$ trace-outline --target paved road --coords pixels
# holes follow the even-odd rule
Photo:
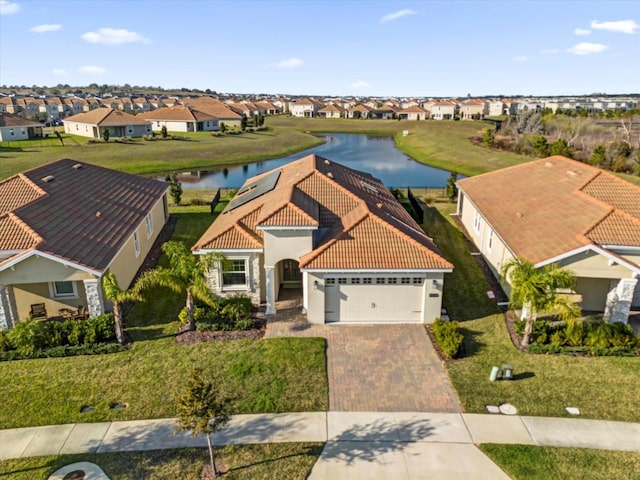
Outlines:
[[[453,480],[462,479],[509,479],[506,475],[474,445],[481,443],[505,443],[590,448],[640,452],[640,423],[629,423],[567,418],[553,418],[475,414],[390,412],[319,412],[234,416],[226,430],[213,437],[216,445],[291,442],[327,442],[325,447],[309,478],[315,480],[350,478],[413,480],[425,478]],[[206,447],[204,437],[194,438],[184,432],[175,433],[175,419],[150,420],[61,425],[0,430],[0,460],[14,458],[54,454],[100,452],[137,451],[185,447]]]

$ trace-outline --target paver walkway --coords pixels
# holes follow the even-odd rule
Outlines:
[[[431,412],[454,413],[460,412],[459,402],[443,366],[434,349],[423,325],[409,324],[359,325],[349,324],[309,325],[296,298],[276,303],[277,314],[267,324],[266,338],[286,336],[319,336],[327,339],[327,362],[330,411]]]

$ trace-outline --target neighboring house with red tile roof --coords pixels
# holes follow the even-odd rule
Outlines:
[[[345,116],[345,111],[343,108],[336,104],[331,103],[317,111],[317,116],[321,118],[341,118]]]
[[[242,115],[229,108],[226,104],[219,100],[208,96],[202,96],[195,98],[185,98],[182,103],[197,110],[208,114],[219,119],[219,122],[223,123],[227,126],[241,126]]]
[[[23,140],[38,137],[43,137],[43,125],[40,123],[25,119],[16,115],[0,112],[0,141],[5,142],[10,141]]]
[[[485,100],[479,99],[468,99],[463,101],[460,107],[460,114],[462,120],[481,120],[484,116],[488,114],[488,104]]]
[[[168,218],[166,194],[168,184],[156,180],[120,172],[68,159],[63,159],[22,173],[0,182],[0,329],[12,327],[17,321],[29,317],[30,305],[44,303],[49,316],[58,316],[59,309],[86,306],[91,316],[100,315],[107,308],[102,291],[102,277],[110,271],[115,275],[122,289],[128,288]]]
[[[103,130],[108,130],[111,137],[140,137],[152,134],[151,124],[141,116],[136,116],[111,108],[98,108],[87,112],[74,115],[63,120],[64,128],[65,133],[83,136],[93,138],[102,138]]]
[[[347,110],[347,118],[365,119],[369,119],[370,114],[373,109],[363,104],[357,104]]]
[[[458,181],[459,196],[457,213],[470,236],[497,277],[502,266],[514,257],[525,258],[540,267],[554,262],[575,272],[577,278],[576,291],[582,310],[603,312],[612,320],[626,322],[630,308],[640,309],[640,290],[638,279],[640,275],[640,188],[607,172],[561,156],[553,156]]]
[[[305,98],[289,103],[289,110],[292,116],[301,117],[315,117],[320,109],[324,107],[322,103],[308,98]]]
[[[401,110],[397,112],[398,118],[401,120],[423,120],[428,118],[429,112],[422,108],[417,105],[406,107]]]
[[[172,107],[161,108],[150,112],[138,114],[143,118],[149,121],[154,131],[161,131],[164,125],[169,132],[185,132],[208,131],[216,131],[219,127],[219,123],[218,119],[208,114],[186,106],[177,105]]]
[[[429,106],[430,118],[434,120],[453,120],[455,117],[458,109],[458,105],[456,102],[449,100],[442,100],[440,101],[431,102]]]
[[[219,295],[248,294],[256,304],[266,302],[268,315],[275,313],[275,302],[283,289],[300,288],[308,321],[312,323],[337,322],[403,322],[420,323],[431,322],[441,315],[444,274],[453,270],[453,265],[444,258],[434,243],[381,182],[372,176],[315,155],[310,155],[247,181],[234,198],[192,248],[195,255],[221,251],[229,261],[212,269],[209,276],[212,291]]]

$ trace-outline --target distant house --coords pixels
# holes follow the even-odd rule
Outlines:
[[[169,131],[174,132],[183,132],[214,131],[219,129],[219,120],[208,114],[185,106],[177,105],[178,106],[162,108],[150,112],[138,114],[151,123],[151,126],[154,131],[161,131],[163,126]]]
[[[289,104],[289,109],[292,116],[301,117],[315,117],[317,113],[324,105],[321,103],[311,99],[307,98],[303,98]]]
[[[202,97],[184,99],[183,104],[199,111],[207,114],[218,119],[220,123],[224,123],[227,126],[240,126],[242,121],[242,115],[236,112],[224,103],[217,99],[207,96],[200,96]]]
[[[334,104],[330,104],[317,111],[317,116],[323,118],[341,118],[345,116],[345,110],[338,105]]]
[[[117,110],[110,108],[99,108],[88,112],[74,115],[63,120],[64,128],[65,133],[83,136],[93,138],[101,138],[105,130],[108,130],[111,137],[139,137],[152,134],[151,124],[140,116],[136,116]]]
[[[537,267],[556,263],[573,271],[577,277],[575,293],[583,311],[604,312],[611,321],[627,322],[630,310],[640,308],[640,188],[604,171],[561,156],[554,156],[460,180],[457,213],[471,238],[497,277],[503,264],[516,257],[527,259]],[[507,291],[510,285],[503,284]]]
[[[445,100],[441,101],[437,101],[432,103],[429,109],[430,113],[430,118],[434,120],[453,120],[456,116],[458,105],[454,102],[450,100]]]
[[[357,104],[347,110],[347,114],[348,118],[363,119],[368,119],[373,108],[363,105],[365,104]]]
[[[372,176],[315,155],[310,155],[248,180],[233,199],[191,249],[197,255],[215,252],[223,253],[229,262],[213,267],[209,273],[209,284],[214,294],[223,296],[246,294],[257,304],[266,301],[266,314],[275,314],[275,303],[281,291],[299,290],[309,323],[349,322],[366,323],[429,323],[440,317],[445,273],[453,271],[453,265],[444,258],[434,243],[381,182]]]
[[[391,119],[395,119],[397,114],[397,109],[391,106],[385,105],[372,109],[369,113],[369,118],[374,119],[384,119],[388,120]]]
[[[0,182],[0,329],[12,328],[20,319],[28,318],[31,305],[44,305],[48,317],[58,316],[60,309],[77,309],[79,305],[86,307],[91,316],[102,314],[109,308],[102,291],[102,277],[109,272],[115,275],[122,289],[128,288],[168,218],[166,193],[169,186],[164,182],[120,172],[68,159],[63,159],[19,174]]]
[[[462,120],[481,120],[488,112],[488,107],[487,102],[481,99],[468,99],[463,101],[460,107],[460,115]]]
[[[422,108],[417,105],[413,105],[405,108],[397,112],[397,115],[400,120],[423,120],[428,118],[428,112]]]
[[[41,123],[28,120],[13,114],[5,113],[0,113],[0,141],[6,142],[9,141],[23,140],[38,137],[43,137],[43,126]]]

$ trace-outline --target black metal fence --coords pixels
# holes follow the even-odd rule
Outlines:
[[[412,192],[411,188],[407,188],[407,195],[410,202],[418,220],[420,224],[424,223],[424,211],[422,207]]]

